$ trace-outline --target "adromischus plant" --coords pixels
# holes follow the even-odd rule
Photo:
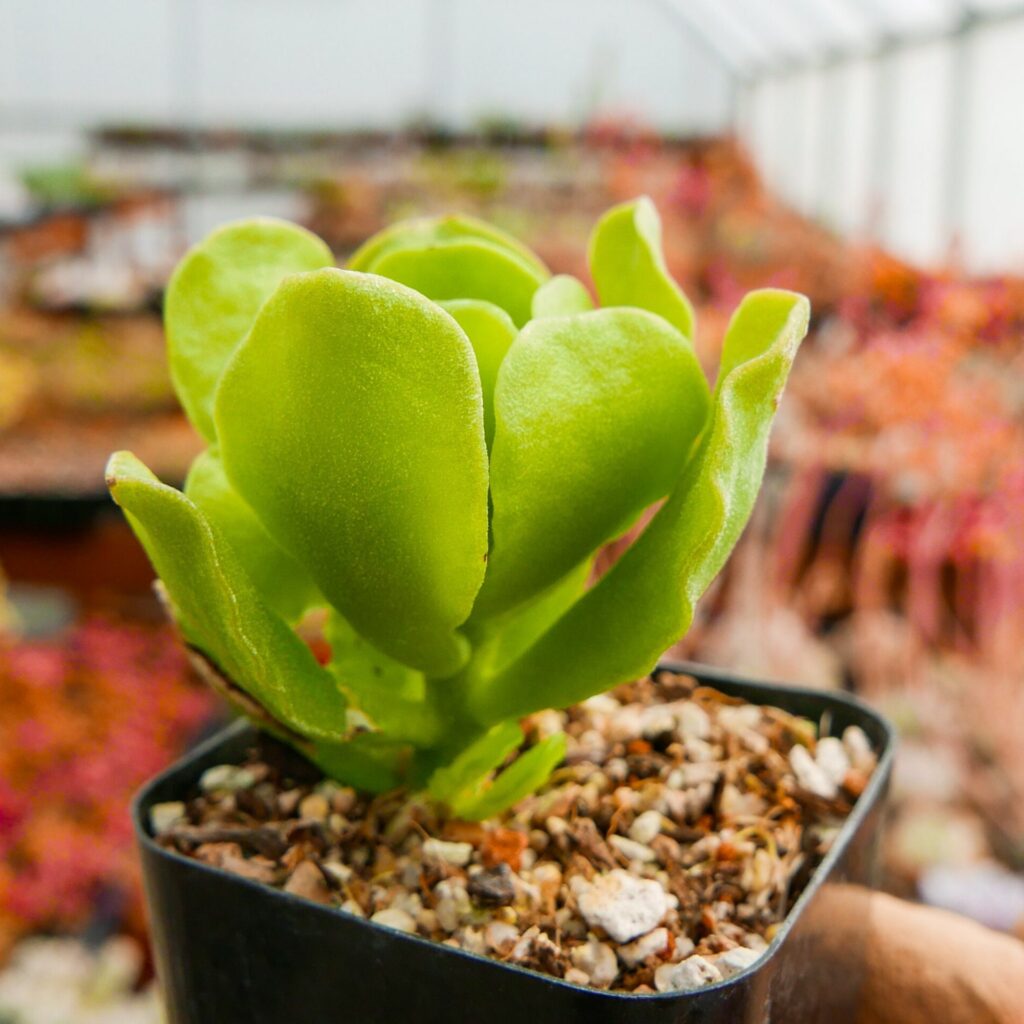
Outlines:
[[[578,280],[550,274],[540,260],[512,237],[480,221],[454,216],[401,222],[370,239],[341,270],[322,241],[296,226],[272,220],[239,221],[213,233],[185,257],[170,282],[165,313],[172,375],[183,405],[209,446],[193,465],[183,493],[160,482],[129,452],[111,457],[107,483],[148,552],[185,640],[204,658],[219,686],[264,727],[296,746],[334,777],[378,791],[402,781],[421,786],[464,818],[495,814],[539,785],[564,754],[564,737],[548,737],[492,777],[524,740],[518,718],[543,708],[566,706],[644,673],[690,626],[695,601],[719,571],[748,519],[763,476],[770,423],[810,315],[805,297],[779,290],[748,294],[729,323],[713,393],[694,356],[692,306],[666,270],[654,204],[642,199],[611,209],[593,230],[588,258],[601,309]],[[614,568],[586,590],[594,553],[662,498],[665,502]],[[332,659],[322,667],[292,628],[308,611],[324,608]]]

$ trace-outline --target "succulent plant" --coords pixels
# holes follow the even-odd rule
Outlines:
[[[782,291],[754,291],[739,304],[724,340],[716,385],[710,389],[693,350],[693,307],[665,268],[657,211],[648,199],[614,207],[596,224],[590,244],[590,269],[600,309],[580,280],[554,275],[521,243],[483,222],[458,215],[401,222],[373,237],[339,270],[323,242],[296,226],[268,219],[233,223],[216,231],[187,255],[170,281],[165,313],[172,374],[181,401],[209,448],[195,461],[183,493],[160,482],[129,452],[112,456],[108,484],[152,559],[175,620],[220,687],[264,727],[297,746],[332,776],[377,790],[402,782],[423,787],[463,818],[485,818],[537,787],[564,754],[560,734],[539,742],[495,775],[524,742],[519,718],[543,708],[567,706],[642,674],[688,630],[696,601],[723,565],[750,515],[763,476],[770,425],[810,313],[805,297]],[[658,502],[661,506],[616,565],[588,588],[594,554]],[[320,665],[293,626],[318,608],[332,655]]]

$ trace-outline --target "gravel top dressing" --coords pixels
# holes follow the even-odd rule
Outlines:
[[[544,788],[499,818],[479,823],[443,819],[435,808],[403,791],[371,797],[320,778],[316,769],[273,741],[264,739],[241,766],[221,765],[207,770],[189,802],[157,804],[151,810],[152,827],[161,845],[211,865],[396,929],[588,986],[636,993],[690,990],[728,977],[756,963],[827,850],[875,767],[876,757],[859,727],[828,737],[828,722],[813,723],[771,707],[746,704],[680,675],[663,672],[563,712],[543,711],[525,722],[529,745],[562,728],[568,735],[568,757]]]

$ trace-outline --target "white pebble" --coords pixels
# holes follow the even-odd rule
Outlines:
[[[643,963],[652,956],[660,954],[666,951],[669,943],[669,934],[667,928],[660,927],[628,944],[619,947],[618,954],[621,961],[628,967],[634,967]]]
[[[724,979],[728,978],[748,968],[760,959],[761,954],[756,951],[740,946],[726,952],[715,958],[714,963]]]
[[[398,908],[392,907],[378,911],[370,917],[371,922],[383,925],[396,930],[412,934],[417,932],[416,920],[407,912]]]
[[[224,764],[213,766],[205,771],[200,778],[199,783],[200,789],[205,793],[220,791],[225,792],[233,792],[251,787],[255,782],[255,777],[249,770],[232,765]]]
[[[186,809],[183,802],[165,802],[152,805],[149,814],[152,831],[158,835],[167,831],[185,819]]]
[[[567,969],[564,975],[564,980],[569,983],[581,986],[588,986],[591,981],[590,977],[583,971],[574,967]]]
[[[587,974],[595,987],[604,988],[610,986],[618,975],[618,965],[615,953],[609,945],[591,937],[587,943],[573,948],[570,953],[574,966]]]
[[[722,974],[714,964],[699,955],[694,955],[679,963],[663,965],[656,970],[654,977],[655,988],[660,992],[689,991],[722,980]]]
[[[711,735],[711,721],[706,711],[698,705],[690,701],[683,701],[675,705],[678,728],[683,737],[689,740],[707,740]]]
[[[662,816],[659,812],[651,810],[642,813],[635,819],[628,830],[629,838],[638,843],[648,846],[661,832],[663,820]]]
[[[850,768],[850,759],[841,741],[834,737],[825,737],[818,741],[815,756],[816,763],[834,784],[837,787],[841,786]]]
[[[649,863],[654,862],[657,858],[653,850],[648,846],[614,833],[609,837],[608,841],[611,846],[632,862]]]
[[[876,758],[866,733],[859,726],[849,726],[843,731],[842,743],[853,765],[857,770],[869,773],[875,768]]]
[[[519,937],[519,931],[517,927],[509,923],[501,921],[491,921],[486,926],[484,933],[487,946],[492,950],[500,954],[507,952],[516,942]]]
[[[597,876],[589,888],[578,896],[579,912],[591,927],[601,928],[617,943],[626,943],[650,931],[660,923],[666,912],[676,904],[676,900],[668,894],[658,882],[637,877],[623,870],[617,869],[603,875]]]
[[[790,764],[799,785],[806,790],[825,799],[831,799],[836,796],[838,787],[826,773],[817,763],[806,748],[801,745],[795,745],[790,752],[789,758]]]
[[[473,847],[470,843],[460,842],[450,842],[434,838],[429,838],[423,842],[423,853],[425,857],[444,861],[455,866],[462,867],[468,864],[473,854]]]

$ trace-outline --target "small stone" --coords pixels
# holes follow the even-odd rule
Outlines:
[[[722,980],[722,974],[714,964],[700,955],[694,955],[679,963],[663,965],[655,971],[654,984],[658,992],[689,991]]]
[[[289,877],[284,887],[285,891],[319,903],[325,904],[331,902],[330,891],[321,871],[312,860],[303,860],[296,867]]]
[[[484,929],[484,936],[487,946],[500,955],[504,955],[510,951],[519,938],[519,930],[515,925],[500,921],[490,921]]]
[[[183,802],[173,801],[155,804],[151,807],[149,813],[151,829],[157,836],[168,831],[178,824],[184,821],[186,817],[186,808]]]
[[[327,820],[331,812],[330,804],[325,796],[319,793],[312,793],[301,800],[298,806],[299,818],[305,820],[312,820],[323,822]]]
[[[737,736],[741,736],[751,730],[755,730],[760,723],[762,714],[760,708],[755,705],[745,704],[736,706],[722,705],[717,712],[717,722],[725,731]]]
[[[213,766],[205,771],[200,778],[199,787],[204,793],[225,792],[233,792],[251,787],[256,781],[255,775],[247,769],[233,765],[224,764]]]
[[[581,986],[588,986],[591,981],[590,977],[583,971],[575,967],[570,967],[565,971],[564,981]]]
[[[461,916],[459,907],[455,900],[450,898],[441,898],[435,907],[435,911],[439,925],[442,929],[450,934],[455,932],[459,926]]]
[[[716,957],[714,963],[723,978],[728,978],[748,968],[760,959],[761,954],[754,950],[739,946]]]
[[[481,851],[481,859],[485,867],[493,867],[500,863],[506,863],[514,872],[521,868],[521,857],[529,842],[529,836],[523,831],[500,827],[492,830],[486,836]]]
[[[601,928],[617,943],[626,943],[650,931],[660,923],[665,914],[676,902],[657,881],[637,877],[623,870],[615,869],[607,874],[596,876],[589,888],[578,896],[578,905],[581,914],[590,926]]]
[[[611,946],[592,937],[587,943],[574,947],[569,953],[574,966],[588,975],[592,984],[599,988],[607,988],[615,981],[619,970],[616,956]]]
[[[648,846],[617,834],[612,834],[608,840],[609,844],[631,862],[650,863],[657,859],[653,850]]]
[[[799,785],[805,790],[824,799],[834,799],[837,794],[838,786],[818,764],[806,748],[801,745],[795,745],[790,752],[789,758],[790,764]]]
[[[410,934],[414,934],[418,931],[415,919],[407,912],[397,907],[390,907],[377,912],[370,917],[371,922],[383,925],[390,928]]]
[[[478,928],[466,927],[459,932],[456,936],[459,940],[463,949],[478,955],[485,955],[487,951],[487,944],[482,930]]]
[[[707,740],[711,735],[711,723],[710,718],[705,710],[697,704],[690,701],[683,701],[675,706],[679,732],[688,740]]]
[[[842,742],[843,746],[854,768],[861,772],[871,774],[877,761],[866,733],[859,726],[849,726],[843,731]]]
[[[850,759],[841,741],[834,737],[825,737],[818,742],[815,754],[815,761],[837,788],[841,786],[851,766]]]
[[[628,967],[635,967],[641,965],[651,957],[667,953],[669,944],[669,933],[666,928],[660,927],[639,938],[628,944],[619,947],[618,952],[619,959]]]
[[[650,810],[642,813],[634,820],[628,830],[629,838],[638,843],[647,846],[660,834],[663,822],[662,816],[658,811]]]
[[[540,929],[536,926],[532,926],[520,936],[509,954],[509,959],[515,962],[520,962],[530,955],[534,941],[540,934]]]
[[[510,868],[504,862],[493,868],[479,871],[470,877],[467,884],[467,890],[471,899],[481,906],[496,907],[507,905],[513,902],[515,895],[515,889]]]
[[[350,914],[362,918],[366,916],[362,908],[356,901],[349,899],[341,904],[340,909]]]
[[[433,859],[440,860],[458,867],[463,867],[469,863],[473,854],[473,845],[463,842],[450,842],[434,838],[429,838],[423,842],[423,856]]]

